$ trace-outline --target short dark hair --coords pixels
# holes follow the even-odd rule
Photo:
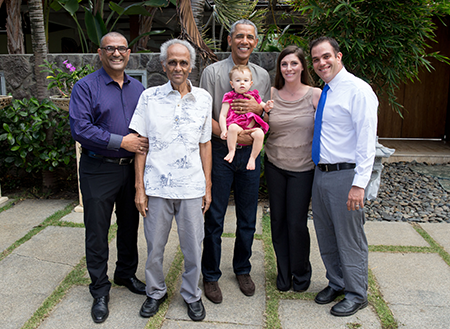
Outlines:
[[[294,45],[290,45],[283,50],[278,57],[277,62],[276,73],[274,83],[274,87],[279,90],[285,85],[285,80],[282,76],[280,66],[282,61],[284,57],[291,54],[295,54],[302,64],[303,70],[301,74],[301,82],[306,85],[312,85],[312,80],[309,71],[305,55],[303,49],[299,47]]]
[[[104,47],[103,42],[106,37],[119,37],[123,38],[126,42],[128,48],[128,41],[126,37],[122,34],[118,32],[110,32],[106,34],[101,38],[100,45],[100,47]]]
[[[244,25],[252,25],[255,31],[255,38],[258,39],[258,30],[256,25],[251,21],[247,19],[240,19],[232,24],[230,28],[229,35],[230,36],[232,37],[236,29],[237,25],[241,24]]]
[[[319,44],[324,42],[328,42],[333,48],[334,50],[335,56],[340,52],[340,48],[338,43],[334,38],[325,36],[322,36],[318,38],[311,41],[309,45],[310,53],[311,53],[313,48]]]

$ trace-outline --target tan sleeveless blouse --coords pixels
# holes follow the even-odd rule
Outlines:
[[[314,169],[314,164],[311,158],[311,153],[314,125],[314,119],[315,111],[312,100],[313,88],[309,88],[305,95],[300,99],[293,101],[287,101],[282,99],[279,95],[277,89],[273,88],[273,93],[272,98],[274,102],[273,108],[270,112],[270,118],[269,122],[270,128],[269,135],[265,144],[265,152],[269,161],[279,168],[290,171],[299,172],[306,171]]]

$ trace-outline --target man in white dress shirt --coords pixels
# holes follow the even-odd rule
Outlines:
[[[345,294],[345,298],[331,308],[331,314],[338,316],[349,316],[367,306],[368,270],[368,245],[364,230],[365,219],[363,210],[365,189],[370,179],[375,153],[378,100],[370,85],[347,71],[343,65],[338,43],[332,38],[322,37],[310,42],[311,57],[315,72],[329,86],[323,111],[320,139],[320,158],[315,170],[312,197],[313,217],[322,259],[326,268],[329,285],[316,296],[315,301],[319,304],[329,304],[340,295]],[[316,118],[315,129],[320,124]]]
[[[169,80],[165,85],[149,88],[142,93],[129,127],[149,140],[148,154],[135,156],[136,192],[135,200],[137,208],[144,217],[144,229],[147,242],[148,254],[145,273],[147,298],[140,310],[140,316],[151,317],[157,313],[160,305],[167,297],[167,287],[164,280],[163,267],[164,250],[170,232],[173,215],[176,219],[180,244],[184,257],[185,270],[183,274],[180,292],[187,305],[188,315],[193,321],[202,321],[206,314],[201,298],[202,291],[198,286],[201,269],[201,246],[204,236],[204,224],[203,215],[211,203],[211,116],[212,98],[208,92],[200,88],[194,87],[187,78],[195,63],[195,49],[186,41],[172,39],[162,44],[160,59]]]

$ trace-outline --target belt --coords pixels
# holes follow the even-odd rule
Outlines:
[[[95,152],[82,148],[82,153],[92,158],[98,159],[108,163],[113,163],[121,165],[128,165],[134,162],[134,157],[124,157],[122,158],[108,157],[101,155],[95,153]]]
[[[323,171],[327,172],[343,170],[348,169],[352,169],[356,167],[357,166],[353,163],[338,163],[334,164],[319,164],[317,165],[320,170]]]
[[[227,141],[225,140],[223,140],[214,136],[212,136],[212,140],[219,143],[224,145],[227,146]],[[250,147],[252,147],[252,145],[243,145],[236,143],[236,150],[244,149]]]
[[[236,150],[243,149],[253,146],[251,145],[244,145],[236,143]]]

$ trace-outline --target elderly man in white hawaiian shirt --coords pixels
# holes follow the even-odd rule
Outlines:
[[[140,135],[149,138],[149,149],[147,155],[136,155],[135,162],[136,178],[135,182],[136,192],[135,200],[138,210],[144,217],[144,227],[148,250],[148,259],[146,265],[146,288],[147,298],[140,310],[140,316],[150,317],[157,313],[159,306],[167,297],[167,288],[164,280],[163,267],[163,256],[174,215],[176,220],[181,249],[184,255],[185,270],[182,276],[181,294],[187,305],[189,317],[195,321],[203,320],[206,313],[201,300],[202,291],[198,286],[201,269],[201,245],[204,237],[203,214],[209,207],[211,200],[211,118],[212,98],[205,90],[193,86],[187,78],[195,63],[195,51],[188,42],[173,38],[162,45],[160,59],[169,80],[166,84],[145,90],[141,96],[129,127]]]

